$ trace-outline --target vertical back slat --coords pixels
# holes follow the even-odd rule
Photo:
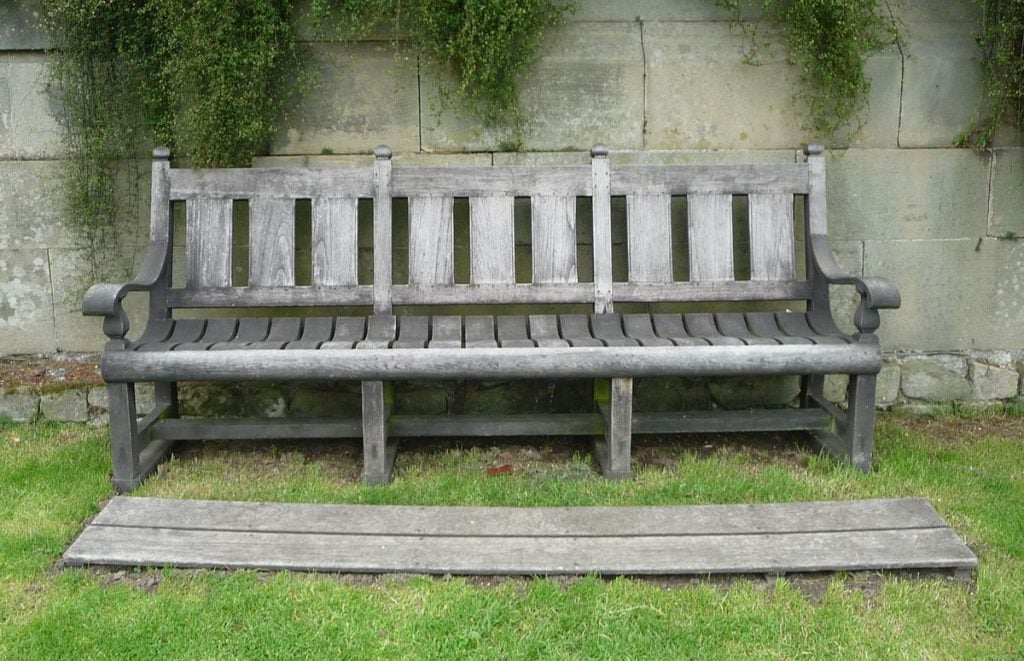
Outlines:
[[[276,286],[293,286],[295,282],[295,204],[293,199],[259,196],[255,196],[250,202],[249,241],[250,252],[249,259],[249,286],[255,287]]]
[[[545,195],[532,197],[532,267],[534,283],[564,283],[577,281],[576,231],[575,200],[574,196],[551,196]]]
[[[689,236],[690,280],[696,282],[730,281],[734,279],[732,199],[730,194],[710,193],[691,193],[687,198]]]
[[[613,289],[611,209],[610,180],[610,166],[607,146],[595,145],[591,151],[592,178],[593,258],[593,267],[595,291],[595,313],[607,313],[613,311],[612,293]]]
[[[786,194],[750,193],[749,198],[750,250],[751,254],[751,279],[757,281],[788,280],[795,278],[794,223],[793,208],[793,196]]]
[[[392,279],[392,201],[391,196],[392,176],[391,149],[383,144],[374,149],[375,157],[373,172],[374,190],[373,215],[373,297],[375,314],[388,314],[392,311],[391,297]]]
[[[231,287],[232,219],[232,200],[227,198],[199,198],[187,200],[187,243],[186,248],[187,260],[186,287]]]
[[[502,195],[500,196],[474,197],[469,200],[470,220],[471,282],[482,284],[511,284],[515,282],[514,241],[514,197]]]
[[[454,284],[454,268],[453,264],[454,250],[453,197],[413,197],[409,201],[409,284],[417,285]]]
[[[317,286],[354,285],[358,283],[358,199],[351,197],[313,199],[312,209],[312,285]]]
[[[637,194],[627,196],[628,260],[628,277],[631,282],[671,282],[673,278],[672,256],[671,207],[671,196],[666,194]]]

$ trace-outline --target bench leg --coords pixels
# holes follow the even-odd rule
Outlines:
[[[387,484],[391,479],[398,445],[388,439],[388,419],[391,407],[390,388],[383,381],[363,381],[362,386],[362,417],[364,466],[363,481],[367,484]]]
[[[610,380],[598,380],[595,384],[595,403],[605,419],[605,434],[603,438],[595,438],[594,454],[604,476],[611,479],[629,478],[633,476],[631,465],[632,390],[632,378],[614,378]]]
[[[116,490],[123,493],[130,491],[139,486],[144,479],[155,470],[156,466],[165,458],[173,443],[167,440],[149,440],[149,430],[139,430],[134,383],[109,383],[108,388],[108,409],[110,421],[112,460],[113,468],[112,484]],[[160,406],[159,398],[156,405]]]
[[[848,387],[847,396],[848,405],[845,428],[843,435],[850,462],[865,473],[871,470],[873,450],[873,432],[875,413],[876,375],[851,375]]]
[[[165,410],[168,417],[179,417],[178,391],[178,384],[174,382],[167,383],[163,382],[159,382],[155,384],[155,408]]]

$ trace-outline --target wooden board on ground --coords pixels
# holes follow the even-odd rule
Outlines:
[[[285,504],[114,497],[64,553],[64,564],[131,566],[284,569],[308,571],[488,575],[664,575],[882,570],[935,570],[968,571],[977,566],[977,558],[925,500],[913,499],[770,504],[628,507],[504,508]]]

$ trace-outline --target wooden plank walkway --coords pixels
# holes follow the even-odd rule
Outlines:
[[[408,572],[429,574],[536,575],[595,574],[604,575],[662,575],[936,569],[971,571],[978,560],[926,500],[912,499],[748,505],[533,508],[444,507],[291,504],[114,497],[90,523],[63,556],[66,565],[156,566],[281,569],[362,573]]]

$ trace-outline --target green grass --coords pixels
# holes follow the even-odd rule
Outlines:
[[[585,455],[540,459],[523,448],[404,451],[394,485],[364,488],[355,481],[355,456],[282,444],[274,451],[214,450],[173,460],[141,488],[138,495],[318,502],[429,504],[537,505],[725,503],[910,496],[926,496],[978,554],[981,562],[973,589],[945,579],[876,578],[862,590],[863,576],[838,576],[825,583],[822,594],[808,593],[795,578],[767,587],[763,581],[661,583],[634,579],[512,579],[501,581],[396,577],[360,580],[308,574],[161,570],[119,573],[52,569],[66,545],[109,494],[107,430],[78,425],[0,423],[0,658],[237,658],[241,657],[440,658],[676,658],[683,657],[1010,658],[1024,656],[1024,418],[944,410],[930,420],[885,416],[877,428],[877,470],[866,476],[811,455],[773,462],[765,451],[719,449],[700,459],[679,442],[672,445],[680,460],[667,467],[642,466],[635,481],[608,482],[593,474]],[[510,458],[517,470],[511,475],[487,476],[485,467]]]

